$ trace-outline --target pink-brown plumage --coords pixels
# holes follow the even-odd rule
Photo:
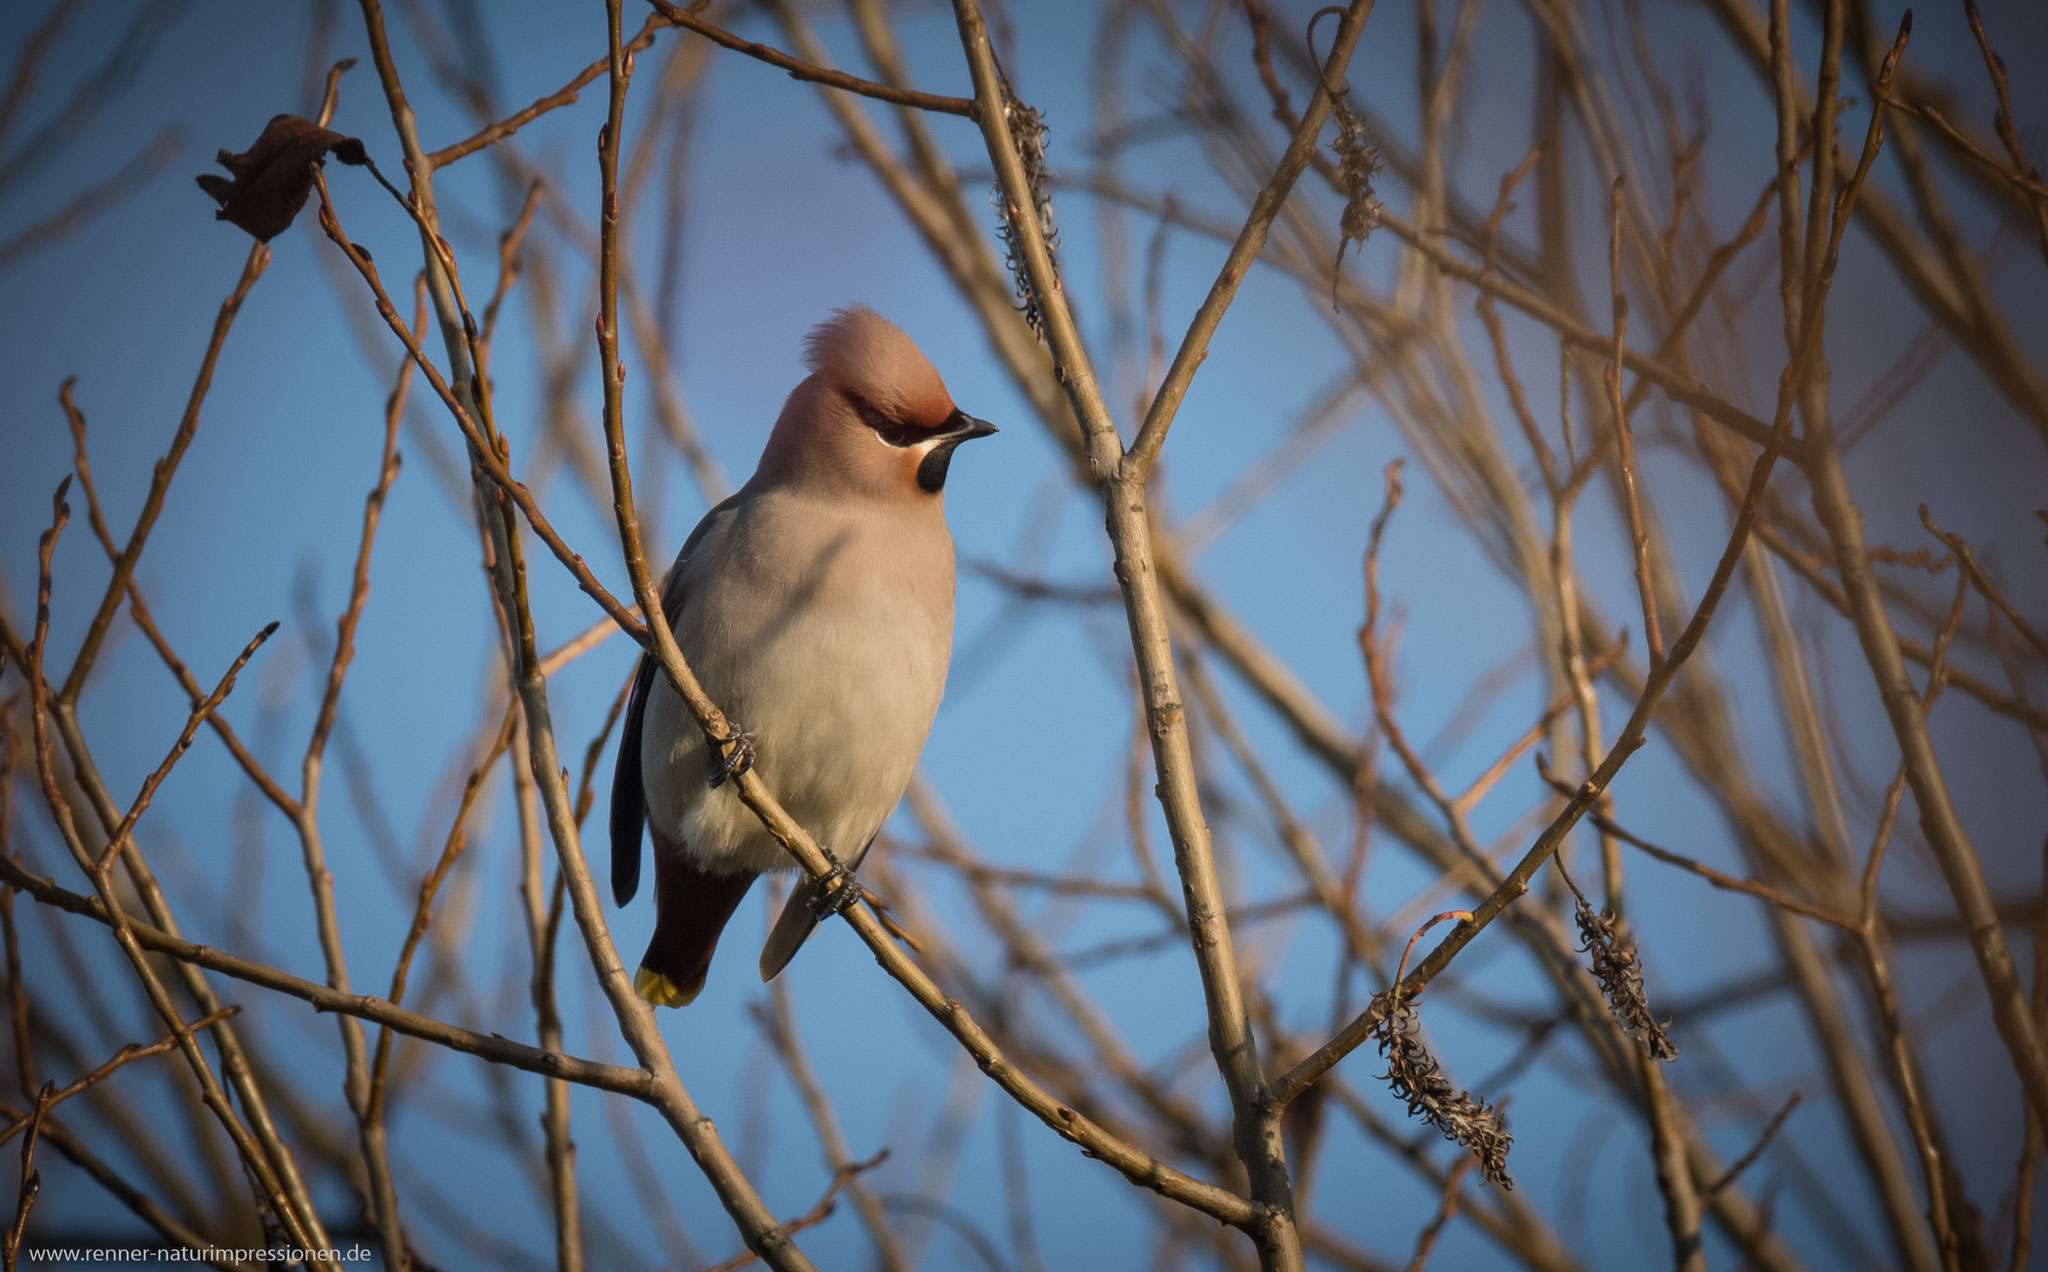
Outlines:
[[[841,310],[806,336],[803,359],[812,374],[797,386],[784,405],[762,455],[760,472],[771,481],[817,485],[828,482],[840,493],[851,497],[917,499],[915,473],[923,456],[913,447],[878,446],[873,421],[879,417],[909,430],[933,433],[944,428],[957,409],[939,374],[905,334],[868,308],[852,307]]]
[[[806,335],[803,359],[809,370],[843,393],[861,397],[886,413],[931,431],[941,427],[956,406],[936,370],[904,333],[870,309],[856,306],[843,309]]]

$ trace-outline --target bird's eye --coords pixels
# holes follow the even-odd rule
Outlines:
[[[888,445],[899,448],[909,448],[927,439],[928,431],[904,424],[892,418],[863,398],[849,393],[849,400],[864,423],[876,433],[878,437]]]

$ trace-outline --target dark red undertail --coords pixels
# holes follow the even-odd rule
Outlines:
[[[656,927],[634,980],[636,993],[656,1006],[684,1007],[702,990],[722,930],[758,875],[751,871],[720,875],[699,868],[688,856],[655,834]]]

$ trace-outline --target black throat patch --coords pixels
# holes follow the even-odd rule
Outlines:
[[[917,470],[917,481],[920,489],[929,494],[938,494],[943,490],[953,453],[964,438],[951,438],[939,442],[921,461]]]

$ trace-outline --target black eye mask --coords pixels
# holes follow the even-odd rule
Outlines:
[[[862,420],[887,445],[905,449],[933,441],[937,442],[918,465],[917,484],[923,492],[935,494],[943,490],[954,450],[963,442],[996,433],[995,426],[968,415],[956,408],[937,429],[921,429],[892,418],[863,398],[849,394],[849,400]]]

